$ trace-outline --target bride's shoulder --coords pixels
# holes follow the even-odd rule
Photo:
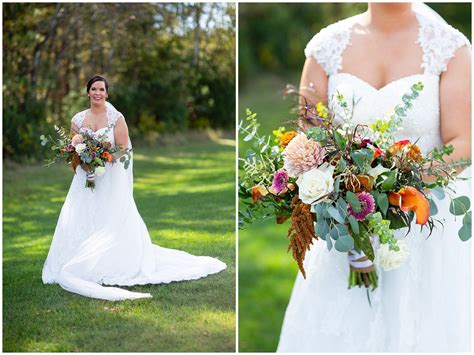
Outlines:
[[[79,127],[83,124],[82,123],[84,120],[87,110],[87,109],[79,112],[78,112],[72,117],[71,122],[75,124],[78,128]]]
[[[466,36],[458,30],[444,21],[422,13],[416,13],[420,28],[418,42],[422,48],[424,55],[423,66],[427,71],[438,75],[442,72],[447,70],[448,63],[454,56],[458,49],[465,47],[470,51],[471,45]]]
[[[356,15],[339,21],[329,25],[321,30],[316,34],[312,38],[308,43],[305,49],[305,56],[315,58],[320,65],[321,65],[328,75],[337,71],[342,64],[341,54],[346,46],[350,43],[352,28],[357,22],[360,15]]]

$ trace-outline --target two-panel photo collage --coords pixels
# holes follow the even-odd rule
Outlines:
[[[471,165],[472,143],[471,80],[472,2],[464,2],[170,2],[2,2],[2,177],[2,352],[221,353],[470,353],[473,349],[472,193]]]

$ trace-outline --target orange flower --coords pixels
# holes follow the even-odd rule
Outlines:
[[[410,144],[410,141],[408,140],[402,140],[392,144],[389,148],[389,151],[391,155],[395,155],[399,152],[406,146]]]
[[[347,179],[346,184],[346,188],[350,191],[356,193],[363,191],[369,192],[373,189],[374,179],[372,176],[364,175],[352,175]]]
[[[416,145],[413,144],[409,146],[409,150],[407,154],[408,158],[416,162],[420,162],[422,159],[420,148]]]
[[[261,197],[262,197],[267,195],[268,193],[267,189],[265,187],[258,185],[257,185],[252,188],[252,199],[255,204]]]
[[[408,186],[403,188],[397,193],[393,192],[389,192],[388,197],[390,204],[396,206],[400,207],[401,211],[407,212],[411,210],[416,213],[416,223],[422,225],[426,224],[428,220],[430,212],[430,207],[429,202],[420,191],[413,187]]]
[[[286,147],[292,139],[296,136],[297,132],[295,131],[289,131],[285,133],[280,137],[280,146],[282,147]]]
[[[113,155],[108,152],[103,152],[101,155],[101,157],[108,161],[109,163],[113,161]]]
[[[386,156],[385,152],[381,149],[379,148],[375,148],[374,150],[374,154],[373,159],[375,159],[380,156],[386,157],[384,156]]]

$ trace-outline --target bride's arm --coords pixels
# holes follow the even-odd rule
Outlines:
[[[312,57],[308,57],[305,62],[302,72],[299,91],[301,95],[303,95],[310,104],[314,105],[321,101],[327,102],[327,90],[328,78],[326,73],[319,63]],[[301,128],[307,128],[312,126],[306,122],[301,122]],[[300,98],[300,102],[301,108],[305,103],[304,98]]]
[[[440,79],[440,110],[441,136],[443,144],[451,144],[454,148],[454,153],[450,156],[450,160],[471,159],[471,57],[470,50],[465,46],[458,50],[448,64],[447,71],[443,72]]]
[[[125,120],[123,117],[119,117],[116,123],[116,125],[114,130],[114,134],[115,144],[116,146],[121,148],[122,152],[125,152],[125,150],[128,146],[128,128],[126,124]],[[118,155],[122,155],[124,153],[122,153]]]

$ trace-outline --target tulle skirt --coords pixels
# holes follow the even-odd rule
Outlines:
[[[437,227],[428,239],[429,231],[425,228],[420,232],[420,226],[414,224],[407,238],[410,249],[409,259],[402,267],[389,271],[378,270],[379,286],[370,296],[372,307],[368,303],[366,288],[346,289],[349,269],[346,255],[333,250],[328,252],[325,241],[318,240],[307,255],[304,263],[307,273],[307,280],[298,274],[286,312],[277,351],[282,352],[471,352],[471,241],[464,242],[456,235],[462,223],[462,218],[452,216],[449,211],[449,198],[439,200],[435,198],[439,212],[434,218],[444,221],[444,228]],[[455,187],[458,196],[463,195],[471,196],[471,179],[456,182]],[[461,173],[460,177],[470,177],[470,168]],[[397,231],[397,238],[405,237],[406,231]]]

